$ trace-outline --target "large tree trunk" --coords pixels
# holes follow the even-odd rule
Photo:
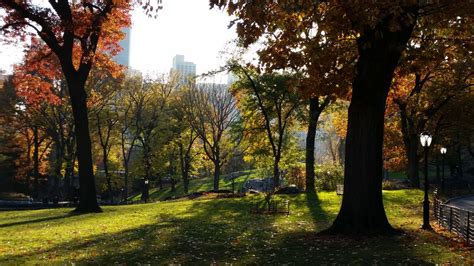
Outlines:
[[[188,194],[189,190],[189,177],[187,173],[183,173],[183,185],[184,193],[187,194]]]
[[[64,178],[64,188],[63,186],[64,197],[66,200],[70,200],[71,192],[70,194],[71,188],[71,183],[72,177],[71,179],[72,170],[72,166],[67,157],[66,160],[66,164]]]
[[[103,160],[104,172],[106,179],[108,191],[108,194],[109,200],[113,202],[113,196],[111,178],[108,169],[108,155],[107,148],[105,145],[103,148]]]
[[[142,199],[146,202],[148,201],[149,193],[149,181],[151,177],[151,153],[150,148],[148,145],[144,145],[144,152],[143,156],[144,166],[145,173],[143,190],[142,195]]]
[[[315,140],[317,128],[317,125],[320,113],[319,106],[319,101],[318,97],[314,97],[309,99],[309,117],[307,133],[306,142],[306,157],[305,159],[306,191],[311,191],[315,190],[315,154],[314,156],[315,148]]]
[[[66,145],[66,154],[65,158],[66,164],[64,178],[64,189],[65,197],[68,201],[72,198],[71,187],[71,183],[73,179],[74,158],[75,157],[73,149],[74,149],[70,143],[69,143],[67,144]]]
[[[65,73],[65,75],[68,80],[68,85],[74,120],[77,157],[79,168],[79,182],[80,186],[79,197],[79,204],[75,210],[75,212],[85,213],[92,212],[101,212],[101,209],[98,204],[96,196],[97,195],[93,168],[91,146],[91,141],[89,133],[88,113],[87,104],[87,95],[85,89],[85,79],[82,81],[77,81]]]
[[[132,146],[131,146],[129,151],[128,154],[126,153],[125,140],[124,133],[122,133],[121,138],[121,146],[123,159],[124,175],[124,195],[123,195],[125,203],[127,203],[128,197],[128,188],[129,168],[129,162],[130,154],[132,151],[134,142],[132,142]]]
[[[419,188],[420,186],[419,171],[419,167],[418,144],[418,136],[416,135],[409,135],[408,140],[405,145],[408,147],[406,147],[407,161],[407,171],[411,186],[415,188]]]
[[[214,167],[214,176],[213,185],[214,191],[220,190],[219,189],[219,180],[220,176],[221,160],[220,155],[221,157],[219,144],[214,143],[216,145],[214,149],[213,148],[214,153],[213,151],[214,161],[213,159]]]
[[[175,186],[176,181],[175,180],[175,176],[176,172],[175,171],[175,167],[174,163],[175,163],[174,151],[170,153],[169,160],[169,170],[170,178],[171,188],[171,192],[175,192],[176,187]]]
[[[63,148],[62,144],[60,140],[56,138],[55,142],[55,159],[54,174],[53,195],[53,201],[55,201],[56,204],[58,199],[59,199],[59,183],[61,176],[61,172],[63,160]]]
[[[124,196],[124,202],[127,203],[128,199],[128,170],[125,170],[124,179],[125,179],[124,182],[124,193],[123,198]]]
[[[220,160],[218,157],[214,163],[214,172],[213,183],[213,187],[214,191],[218,191],[219,189],[219,185],[220,167]]]
[[[112,179],[110,177],[109,170],[109,166],[107,162],[108,161],[104,159],[104,168],[105,178],[107,181],[107,188],[109,196],[110,201],[113,202],[114,200],[112,189]]]
[[[33,141],[34,145],[33,154],[33,168],[34,188],[34,198],[38,198],[39,196],[39,145],[39,138],[38,127],[34,126],[33,131]]]
[[[407,159],[407,164],[406,173],[412,187],[416,188],[420,188],[419,169],[418,144],[418,136],[416,131],[415,123],[413,118],[409,116],[407,109],[407,102],[397,102],[399,109],[400,118],[401,124],[401,130],[404,144],[405,152]]]
[[[190,164],[190,160],[188,155],[185,155],[184,160],[184,167],[182,175],[183,179],[183,185],[185,194],[188,194],[189,190],[189,176]]]
[[[184,193],[188,195],[189,187],[189,179],[190,161],[190,157],[188,152],[189,150],[185,152],[184,148],[182,143],[179,143],[178,148],[179,146],[179,152],[181,168],[181,172],[183,181],[183,185]]]
[[[124,202],[127,203],[128,199],[128,174],[129,176],[128,164],[125,168],[124,173],[124,193],[123,198],[124,196]]]
[[[273,172],[273,191],[275,191],[280,185],[280,170],[279,165],[280,159],[280,155],[277,154],[274,159]]]
[[[346,141],[344,192],[341,209],[336,219],[327,232],[335,234],[360,234],[364,235],[392,233],[394,231],[388,221],[384,208],[382,196],[383,163],[382,155],[384,128],[384,116],[386,101],[394,71],[403,50],[410,37],[414,24],[410,26],[400,25],[401,28],[396,31],[390,28],[391,20],[383,20],[371,30],[364,32],[358,39],[359,57],[356,68],[357,72],[353,84],[352,98],[348,113],[348,127]]]

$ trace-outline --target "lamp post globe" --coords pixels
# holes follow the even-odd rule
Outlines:
[[[426,132],[421,133],[420,136],[420,141],[423,148],[429,148],[429,145],[430,147],[432,141],[432,137],[430,133],[425,131]]]
[[[432,141],[432,137],[428,132],[424,132],[420,134],[420,142],[424,150],[425,167],[424,168],[424,189],[423,212],[423,220],[422,229],[427,230],[432,230],[432,229],[429,222],[429,208],[430,206],[428,194],[429,189],[428,170],[428,151]]]

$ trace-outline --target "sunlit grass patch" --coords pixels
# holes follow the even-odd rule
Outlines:
[[[405,232],[402,236],[353,239],[317,236],[317,232],[328,227],[337,214],[342,197],[333,192],[322,192],[312,195],[301,194],[280,196],[291,201],[290,215],[259,215],[249,213],[250,207],[262,198],[258,195],[232,199],[196,200],[174,201],[124,206],[106,206],[103,213],[72,216],[69,209],[61,209],[0,212],[0,264],[38,263],[43,264],[72,262],[81,263],[159,263],[206,264],[215,263],[254,264],[275,263],[279,264],[333,263],[460,263],[471,264],[473,258],[469,249],[456,246],[450,241],[433,233],[426,233],[418,229],[421,219],[421,192],[417,190],[384,191],[386,211],[392,224]]]

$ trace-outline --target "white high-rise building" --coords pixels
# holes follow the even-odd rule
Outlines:
[[[171,70],[171,74],[178,73],[179,77],[180,84],[184,84],[188,82],[192,82],[192,80],[196,75],[196,65],[193,63],[184,61],[184,55],[175,55],[173,58],[173,64]]]
[[[238,82],[238,76],[236,75],[232,72],[228,72],[227,79],[227,86],[229,87],[233,85],[237,80]]]
[[[131,28],[125,28],[122,30],[125,35],[124,39],[122,39],[119,43],[122,49],[121,53],[120,51],[115,57],[114,55],[114,61],[119,64],[124,66],[130,69],[130,54],[131,34]]]

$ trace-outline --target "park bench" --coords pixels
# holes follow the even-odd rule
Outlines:
[[[288,200],[278,201],[272,200],[268,205],[264,202],[265,203],[260,202],[256,203],[250,210],[251,213],[256,214],[286,214],[286,216],[288,216],[290,212],[290,201]]]

